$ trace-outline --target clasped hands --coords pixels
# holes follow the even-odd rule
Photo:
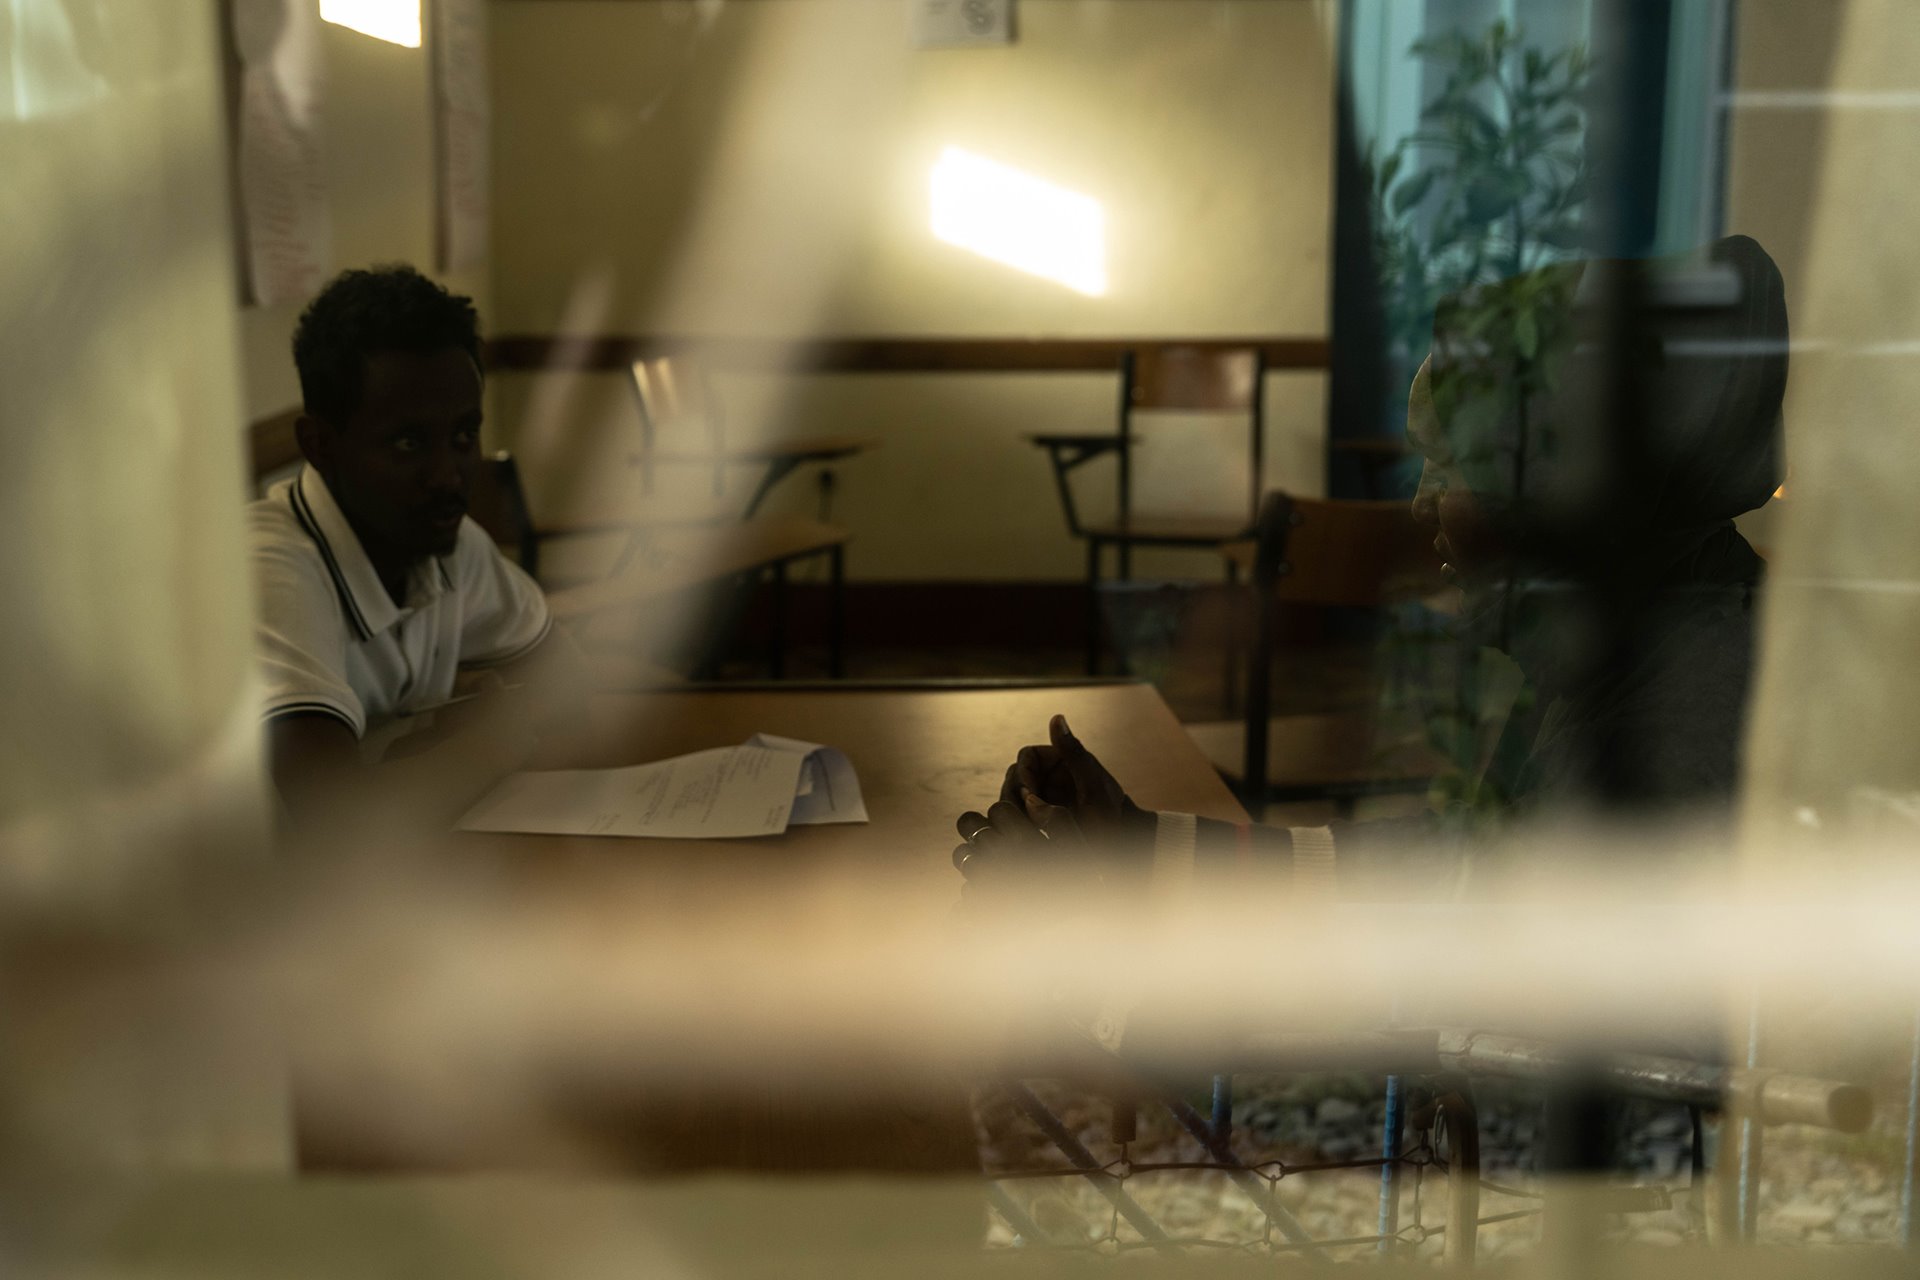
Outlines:
[[[1067,873],[1118,882],[1142,874],[1152,858],[1156,816],[1134,804],[1114,777],[1074,735],[1063,716],[1055,715],[1049,723],[1049,743],[1024,746],[1006,772],[998,800],[985,813],[969,810],[955,824],[964,842],[954,850],[953,862],[971,887],[1005,884],[1036,873]]]

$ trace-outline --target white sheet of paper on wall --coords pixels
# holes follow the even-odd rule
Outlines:
[[[1012,43],[1014,37],[1013,0],[914,0],[914,40],[917,47],[926,48],[1001,45]]]

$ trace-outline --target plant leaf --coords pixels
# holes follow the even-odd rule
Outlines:
[[[1404,150],[1397,148],[1386,160],[1379,170],[1378,187],[1383,191],[1390,189],[1402,166],[1405,156]]]
[[[1514,336],[1516,347],[1522,357],[1531,361],[1538,353],[1538,325],[1535,312],[1531,309],[1524,309],[1519,313],[1514,326]]]
[[[1431,188],[1437,175],[1435,170],[1429,169],[1410,176],[1394,191],[1391,202],[1392,209],[1395,214],[1404,215],[1424,198]]]
[[[1501,127],[1487,110],[1479,103],[1467,98],[1461,98],[1458,104],[1459,113],[1485,141],[1498,142],[1502,135]]]
[[[1584,231],[1577,221],[1563,221],[1551,225],[1540,236],[1542,242],[1555,249],[1570,251],[1578,251],[1586,246]]]
[[[1525,194],[1527,185],[1523,175],[1497,171],[1483,174],[1470,183],[1465,195],[1467,217],[1470,221],[1481,222],[1490,221],[1509,211]]]

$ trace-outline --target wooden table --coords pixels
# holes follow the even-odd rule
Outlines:
[[[792,828],[782,836],[749,840],[693,841],[466,835],[460,841],[520,856],[598,861],[603,855],[641,866],[770,854],[811,876],[857,868],[870,874],[928,880],[929,896],[945,906],[958,884],[949,859],[958,838],[953,824],[964,809],[983,809],[997,798],[1006,769],[1021,746],[1046,740],[1049,716],[1064,713],[1077,734],[1144,808],[1177,810],[1244,823],[1247,815],[1151,685],[1130,682],[1000,686],[851,686],[829,682],[798,687],[757,686],[613,695],[598,699],[590,741],[544,763],[550,767],[602,767],[637,763],[742,741],[760,731],[834,746],[846,752],[859,777],[871,821],[865,824]]]
[[[652,468],[661,463],[697,463],[723,471],[725,467],[758,465],[765,468],[740,518],[751,519],[769,492],[788,475],[804,464],[842,460],[855,455],[879,443],[872,437],[841,435],[823,435],[762,442],[756,445],[703,451],[653,449],[630,455],[630,462],[643,467],[644,491],[651,492],[653,481]]]
[[[1046,741],[1049,716],[1060,712],[1140,805],[1244,823],[1246,812],[1150,684],[1115,682],[1060,685],[851,687],[834,681],[801,687],[772,685],[605,696],[597,701],[589,740],[537,767],[614,767],[737,743],[760,731],[833,746],[845,751],[859,778],[870,820],[867,824],[793,827],[780,836],[735,840],[685,840],[461,834],[452,852],[462,865],[488,864],[513,891],[585,902],[592,915],[642,921],[669,895],[677,910],[728,913],[731,902],[803,900],[851,882],[884,897],[892,927],[943,927],[958,897],[961,880],[951,863],[958,818],[967,809],[983,811],[997,799],[1006,769],[1022,745]]]
[[[856,767],[871,820],[867,824],[803,827],[761,839],[684,841],[460,834],[446,855],[458,889],[487,895],[513,919],[566,920],[569,940],[632,937],[700,922],[708,937],[766,929],[793,911],[843,903],[852,937],[879,939],[950,927],[961,881],[951,864],[958,814],[990,805],[1019,746],[1045,739],[1048,716],[1061,712],[1141,805],[1244,821],[1243,811],[1151,687],[1138,683],[1019,687],[769,687],[658,692],[601,699],[589,739],[544,766],[619,766],[742,741],[758,731],[838,746]],[[959,1082],[905,1096],[878,1071],[874,1081],[842,1081],[831,1096],[694,1080],[665,1099],[601,1085],[564,1096],[567,1123],[594,1136],[602,1159],[655,1171],[702,1169],[956,1171],[974,1162],[971,1122]],[[302,1110],[302,1164],[308,1168],[539,1167],[549,1153],[521,1157],[509,1145],[442,1148],[391,1143],[376,1115],[389,1113],[400,1131],[412,1129],[433,1098],[381,1099],[373,1121],[366,1120],[367,1083],[350,1063]],[[704,974],[690,968],[687,985],[696,989]],[[326,1098],[346,1103],[333,1115]]]
[[[549,609],[556,619],[577,622],[619,610],[645,607],[677,592],[721,583],[741,575],[769,571],[773,588],[769,640],[769,673],[776,679],[784,674],[787,569],[792,562],[824,555],[829,559],[829,675],[840,677],[844,668],[844,549],[851,536],[840,526],[801,517],[780,516],[724,525],[698,525],[657,531],[632,541],[624,566],[607,577],[548,592]]]

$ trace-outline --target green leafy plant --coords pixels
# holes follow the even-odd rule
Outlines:
[[[1453,31],[1415,44],[1410,54],[1443,71],[1441,87],[1422,112],[1420,127],[1371,166],[1374,201],[1373,231],[1393,364],[1409,379],[1431,343],[1445,346],[1445,375],[1433,378],[1434,412],[1445,424],[1454,460],[1469,474],[1496,478],[1484,499],[1519,498],[1531,449],[1552,448],[1551,425],[1527,421],[1538,394],[1553,386],[1559,355],[1570,347],[1577,268],[1562,264],[1581,246],[1588,183],[1585,100],[1593,66],[1583,45],[1547,52],[1528,46],[1523,31],[1501,20],[1477,36]],[[1528,705],[1530,690],[1495,696],[1514,668],[1496,652],[1442,654],[1432,634],[1395,627],[1389,645],[1388,705],[1422,722],[1428,742],[1447,763],[1429,798],[1448,826],[1471,831],[1495,822],[1510,801],[1489,758],[1510,709]]]
[[[1373,232],[1392,342],[1415,363],[1426,344],[1428,324],[1438,300],[1476,286],[1517,278],[1580,247],[1588,178],[1584,140],[1587,121],[1585,102],[1593,64],[1582,44],[1549,53],[1527,45],[1524,32],[1501,19],[1477,37],[1454,31],[1413,44],[1411,55],[1444,71],[1443,86],[1423,110],[1419,129],[1398,141],[1384,158],[1369,157],[1375,208]],[[1515,318],[1515,342],[1530,346],[1528,324]]]

